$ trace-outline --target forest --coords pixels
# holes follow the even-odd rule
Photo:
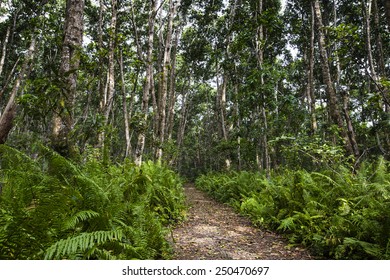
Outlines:
[[[280,233],[292,244],[300,244],[322,259],[390,259],[390,0],[148,0],[0,0],[0,259],[172,259],[172,247],[167,237],[175,226],[185,220],[187,211],[183,186],[189,182],[219,201],[229,205],[252,221],[253,225]]]

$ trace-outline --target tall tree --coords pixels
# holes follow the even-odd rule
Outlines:
[[[357,146],[355,141],[348,136],[339,107],[339,103],[332,79],[329,64],[329,60],[326,45],[321,9],[319,1],[316,0],[312,2],[315,13],[316,20],[321,61],[322,76],[326,91],[330,117],[332,121],[338,128],[343,139],[346,151],[357,158],[359,155],[359,150]]]
[[[143,58],[142,52],[139,43],[137,44],[138,48],[138,54],[142,57],[140,57],[144,62],[146,69],[146,73],[144,85],[143,90],[143,94],[142,98],[141,109],[143,116],[138,137],[135,155],[135,162],[137,165],[141,165],[145,146],[147,124],[149,112],[149,102],[151,86],[154,82],[153,73],[153,59],[154,39],[154,35],[155,21],[157,13],[157,0],[151,0],[150,3],[150,9],[148,21],[148,30],[147,51],[146,58]]]
[[[104,97],[102,101],[104,118],[103,125],[104,126],[100,140],[101,142],[100,146],[104,147],[103,148],[103,159],[108,160],[110,153],[110,146],[107,138],[108,126],[109,120],[113,105],[114,101],[115,87],[115,58],[116,42],[117,8],[117,0],[111,0],[111,18],[109,32],[108,60],[108,68],[106,85],[104,93]]]
[[[59,71],[59,75],[61,91],[53,121],[52,132],[52,145],[55,150],[63,155],[72,157],[76,154],[76,149],[72,133],[74,122],[74,102],[77,91],[77,73],[80,61],[80,55],[83,38],[84,23],[83,19],[84,9],[84,0],[67,0],[65,17],[64,32],[61,55],[61,62]]]
[[[16,114],[17,107],[16,99],[22,84],[25,81],[27,73],[28,73],[31,61],[32,61],[36,46],[36,38],[33,36],[28,50],[25,55],[24,61],[20,72],[17,77],[13,86],[6,106],[0,117],[0,144],[4,144],[7,138],[9,133],[13,126],[13,122],[15,118]]]
[[[158,95],[158,126],[158,140],[159,144],[157,148],[157,152],[156,157],[160,161],[162,158],[163,152],[162,147],[165,141],[166,131],[166,125],[167,119],[166,119],[168,87],[169,70],[171,67],[171,51],[173,44],[172,36],[173,32],[173,25],[174,19],[176,15],[176,11],[178,3],[178,0],[170,0],[169,5],[168,20],[166,30],[166,37],[165,39],[162,66],[162,72],[160,73],[160,77]]]

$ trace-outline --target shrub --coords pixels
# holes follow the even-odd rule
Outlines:
[[[33,159],[18,151],[5,145],[0,145],[1,163],[0,179],[2,186],[0,197],[0,259],[157,259],[169,257],[169,246],[166,238],[169,225],[182,219],[184,214],[184,196],[182,192],[182,180],[173,172],[164,166],[150,162],[144,163],[140,168],[129,162],[118,165],[106,166],[92,159],[81,165],[77,165],[46,148],[41,146],[37,159]]]
[[[312,249],[316,255],[327,258],[346,259],[390,259],[390,183],[389,164],[381,157],[377,162],[372,164],[364,163],[355,174],[341,166],[336,170],[325,170],[321,172],[310,172],[303,170],[291,171],[287,170],[268,179],[257,173],[250,173],[210,174],[199,177],[196,182],[197,186],[219,200],[230,204],[242,213],[250,217],[254,224],[276,230],[287,235],[292,244],[301,243]]]

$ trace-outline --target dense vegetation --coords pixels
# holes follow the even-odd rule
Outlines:
[[[163,166],[146,161],[140,168],[128,162],[118,165],[104,166],[92,157],[79,166],[46,148],[40,147],[37,152],[37,158],[34,159],[3,144],[0,148],[2,163],[0,178],[1,183],[0,208],[0,259],[154,259],[169,258],[170,248],[166,240],[169,233],[169,226],[182,219],[184,214],[182,186],[182,181],[176,174]]]
[[[230,204],[243,214],[249,216],[254,224],[287,234],[291,244],[303,244],[317,256],[325,258],[348,259],[390,259],[390,163],[380,159],[372,164],[364,163],[355,174],[346,169],[341,167],[336,170],[326,170],[322,172],[310,172],[303,170],[292,171],[288,169],[273,175],[271,180],[258,173],[244,172],[232,172],[228,174],[214,173],[201,176],[197,179],[196,184],[200,189],[204,190],[220,201]]]
[[[248,178],[231,189],[217,184],[210,188],[214,194],[233,195],[234,205],[253,216],[254,222],[291,234],[292,242],[303,242],[322,255],[337,258],[388,258],[388,206],[390,140],[390,0],[215,0],[211,1],[195,0],[0,0],[0,143],[2,152],[0,156],[0,242],[1,258],[161,258],[166,257],[165,226],[180,218],[183,207],[179,180],[172,170],[190,179],[209,172],[228,172],[209,179],[235,181],[231,174]],[[252,173],[233,173],[245,170]]]

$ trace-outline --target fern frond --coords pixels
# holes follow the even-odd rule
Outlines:
[[[84,253],[89,250],[94,246],[98,246],[110,241],[115,242],[120,241],[123,237],[123,232],[120,228],[116,230],[106,231],[85,232],[78,235],[74,237],[69,237],[66,239],[62,239],[58,241],[47,249],[45,253],[45,259],[55,259],[64,258],[80,253]]]
[[[288,230],[294,230],[294,229],[296,226],[295,222],[295,218],[293,217],[288,217],[282,220],[281,221],[279,227],[278,226],[277,230],[285,231]]]
[[[381,259],[382,255],[382,251],[380,246],[376,244],[371,243],[359,240],[355,238],[348,237],[344,239],[343,246],[354,250],[363,251],[372,257]]]
[[[71,217],[69,218],[64,222],[63,229],[64,230],[74,229],[80,222],[83,222],[93,218],[99,217],[101,215],[100,214],[94,211],[90,210],[82,210],[84,211],[80,211]]]

